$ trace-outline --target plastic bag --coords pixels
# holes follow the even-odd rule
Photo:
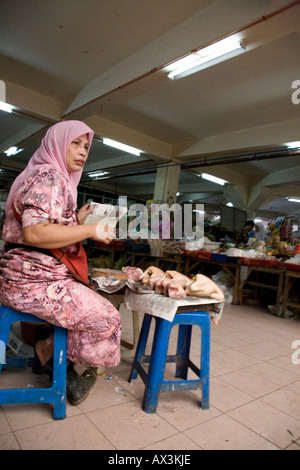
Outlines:
[[[225,303],[232,303],[234,290],[233,281],[233,280],[229,274],[222,270],[218,272],[214,275],[212,275],[212,279],[218,286],[221,290],[223,292],[224,296]]]

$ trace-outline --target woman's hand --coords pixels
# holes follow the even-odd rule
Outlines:
[[[90,209],[90,205],[91,204],[87,203],[79,210],[77,214],[78,220],[80,224],[84,224],[85,220],[86,220],[87,216],[93,212],[93,209]]]
[[[92,238],[97,241],[104,242],[102,243],[109,244],[114,238],[115,240],[115,229],[110,226],[107,224],[102,224],[99,222],[96,226],[96,236]]]

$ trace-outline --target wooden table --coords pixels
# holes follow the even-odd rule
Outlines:
[[[287,270],[285,273],[285,280],[283,292],[282,303],[282,311],[283,317],[286,317],[287,309],[288,306],[298,309],[300,309],[300,305],[297,303],[290,301],[289,300],[290,290],[295,283],[297,279],[300,279],[300,272],[296,272]]]
[[[158,267],[164,271],[165,270],[170,268],[167,267],[171,264],[174,264],[173,265],[172,269],[181,272],[185,264],[185,258],[178,254],[168,254],[170,255],[156,257],[156,259],[154,264],[157,268]]]
[[[246,266],[248,269],[247,277],[240,282],[239,291],[238,298],[239,296],[239,303],[241,303],[242,296],[243,294],[243,290],[246,285],[250,285],[259,288],[271,290],[277,292],[276,299],[275,310],[275,314],[279,316],[280,314],[280,308],[282,300],[283,294],[284,277],[286,272],[285,268],[275,268],[260,266],[250,265],[252,266]],[[275,284],[271,284],[264,279],[263,282],[260,278],[262,273],[268,274],[272,274],[278,276],[278,282]],[[255,280],[252,279],[253,272],[256,276]]]

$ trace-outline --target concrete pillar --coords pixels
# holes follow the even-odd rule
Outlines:
[[[179,181],[181,168],[179,164],[178,166],[165,167],[157,169],[153,198],[154,201],[159,200],[163,200],[161,201],[167,202],[169,198],[172,198],[173,203],[177,202],[176,201],[176,195],[178,191]]]

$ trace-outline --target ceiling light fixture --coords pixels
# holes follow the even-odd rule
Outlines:
[[[120,150],[124,150],[126,152],[139,156],[143,152],[140,150],[135,148],[119,142],[113,140],[108,138],[103,138],[103,144],[116,148]]]
[[[210,181],[220,185],[223,185],[229,181],[227,181],[225,180],[212,175],[205,173],[202,173],[201,175],[197,175],[202,177],[202,178]]]
[[[231,207],[233,207],[233,203],[229,202],[226,204],[226,206]]]
[[[94,178],[106,175],[107,174],[109,173],[105,171],[95,171],[93,172],[88,173],[88,176],[92,178]]]
[[[294,142],[290,142],[285,144],[288,148],[289,150],[294,149],[299,149],[300,147],[300,141],[296,141]]]
[[[19,149],[15,146],[13,146],[3,152],[8,156],[12,156],[15,155],[20,152],[24,150],[25,149]]]
[[[1,101],[0,102],[0,110],[10,113],[12,113],[13,107],[5,102]]]
[[[164,68],[168,73],[168,78],[173,79],[179,79],[214,65],[237,55],[244,48],[239,38],[235,36],[230,36],[208,46],[193,52]]]
[[[200,210],[195,209],[192,211],[200,214],[203,215],[205,214],[205,211],[204,210]]]
[[[291,202],[295,202],[300,203],[300,198],[288,198],[288,201]]]

